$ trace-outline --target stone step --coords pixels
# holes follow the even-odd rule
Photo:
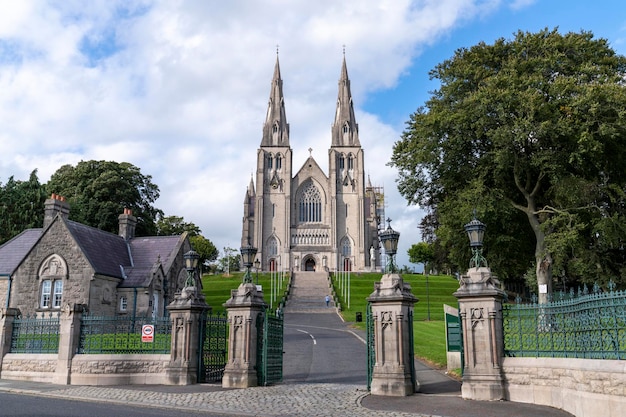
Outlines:
[[[326,295],[330,295],[331,291],[328,279],[328,274],[325,272],[295,272],[292,277],[290,294],[286,304],[286,309],[291,312],[328,312],[330,307],[334,307],[334,303],[332,299],[327,308],[325,300]]]

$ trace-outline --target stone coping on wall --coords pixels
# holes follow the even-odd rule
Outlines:
[[[507,400],[549,406],[562,409],[578,417],[622,417],[626,406],[626,361],[589,359],[561,358],[504,358],[502,367]]]

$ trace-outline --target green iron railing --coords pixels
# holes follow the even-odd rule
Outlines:
[[[14,319],[12,329],[12,334],[10,348],[10,353],[58,353],[59,343],[60,321],[60,314],[58,313],[48,313],[41,316],[19,316]]]
[[[94,316],[83,315],[81,323],[78,354],[99,354],[103,353],[110,354],[163,354],[170,353],[171,347],[171,321],[169,317],[154,318],[150,317],[102,316]],[[149,323],[154,326],[153,338],[151,342],[142,341],[142,326]]]
[[[536,304],[536,297],[531,304],[507,304],[503,306],[504,345],[505,356],[516,357],[546,357],[608,359],[626,359],[626,291],[614,291],[615,284],[610,283],[608,291],[602,293],[596,285],[591,293],[586,288],[576,293],[558,294],[556,300],[543,304]]]
[[[198,374],[198,382],[219,382],[222,380],[228,357],[228,333],[229,329],[227,312],[203,315],[200,325],[200,341],[201,345],[199,350],[200,356],[199,364],[200,368]]]
[[[257,316],[257,335],[258,339],[257,348],[257,377],[259,385],[265,386],[282,381],[283,373],[283,330],[284,322],[281,314],[274,315],[274,311],[268,310]]]

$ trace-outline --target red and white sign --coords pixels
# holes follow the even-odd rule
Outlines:
[[[151,343],[154,341],[154,325],[151,325],[147,324],[142,326],[142,342],[146,342]]]

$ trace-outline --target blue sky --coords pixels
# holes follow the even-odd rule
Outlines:
[[[409,265],[406,249],[421,239],[417,228],[422,212],[419,207],[408,206],[395,187],[396,172],[386,164],[410,114],[427,100],[429,91],[437,87],[428,77],[428,70],[454,54],[455,49],[511,36],[518,30],[530,31],[558,27],[562,32],[588,30],[607,39],[617,52],[626,54],[626,9],[620,1],[544,0],[369,0],[352,1],[216,0],[94,0],[89,2],[65,0],[0,0],[0,183],[12,175],[23,180],[36,168],[43,183],[62,165],[90,159],[125,161],[135,164],[160,187],[161,196],[155,205],[170,215],[178,215],[198,225],[219,248],[240,246],[242,199],[255,164],[278,43],[280,58],[295,171],[304,163],[310,147],[320,166],[325,170],[344,44],[367,171],[373,183],[385,187],[386,212],[401,235],[398,264]]]

